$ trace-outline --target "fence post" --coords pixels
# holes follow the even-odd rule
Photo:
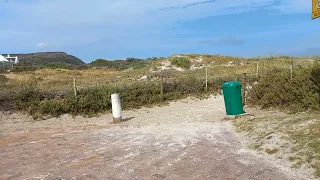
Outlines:
[[[290,79],[294,78],[293,77],[293,66],[291,65],[289,65],[290,71]]]
[[[290,66],[290,77],[292,80],[293,76],[293,68],[294,62],[292,58]]]
[[[206,72],[206,90],[205,88],[207,94],[208,92],[208,68],[206,64],[206,70],[205,68]]]
[[[259,76],[259,61],[257,61],[256,70],[256,77],[258,80]]]
[[[246,88],[247,84],[246,86],[247,82],[247,73],[243,73],[244,77],[243,84],[243,105],[246,105]]]
[[[116,93],[111,95],[111,102],[112,106],[113,122],[116,123],[120,123],[122,121],[121,110],[121,104],[120,97],[119,93]]]
[[[75,99],[77,96],[77,92],[76,83],[76,79],[74,77],[73,83],[74,93]]]
[[[163,74],[160,75],[161,77],[160,76],[161,80],[160,89],[161,87],[160,91],[162,91],[160,93],[162,102],[164,100],[163,91],[163,79],[164,75]]]

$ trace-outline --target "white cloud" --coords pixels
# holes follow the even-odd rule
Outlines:
[[[43,42],[40,42],[36,44],[36,47],[39,48],[43,48],[47,46],[47,44]]]

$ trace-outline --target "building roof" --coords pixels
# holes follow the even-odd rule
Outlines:
[[[0,62],[9,62],[6,58],[1,55],[0,56]]]

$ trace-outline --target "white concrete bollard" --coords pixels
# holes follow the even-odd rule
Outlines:
[[[112,94],[111,97],[112,106],[113,122],[116,123],[120,123],[122,121],[121,110],[121,105],[120,96],[117,92],[116,94]]]

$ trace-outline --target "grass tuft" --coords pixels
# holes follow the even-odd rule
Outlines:
[[[280,150],[277,148],[266,148],[265,151],[266,153],[271,154],[275,154]]]

